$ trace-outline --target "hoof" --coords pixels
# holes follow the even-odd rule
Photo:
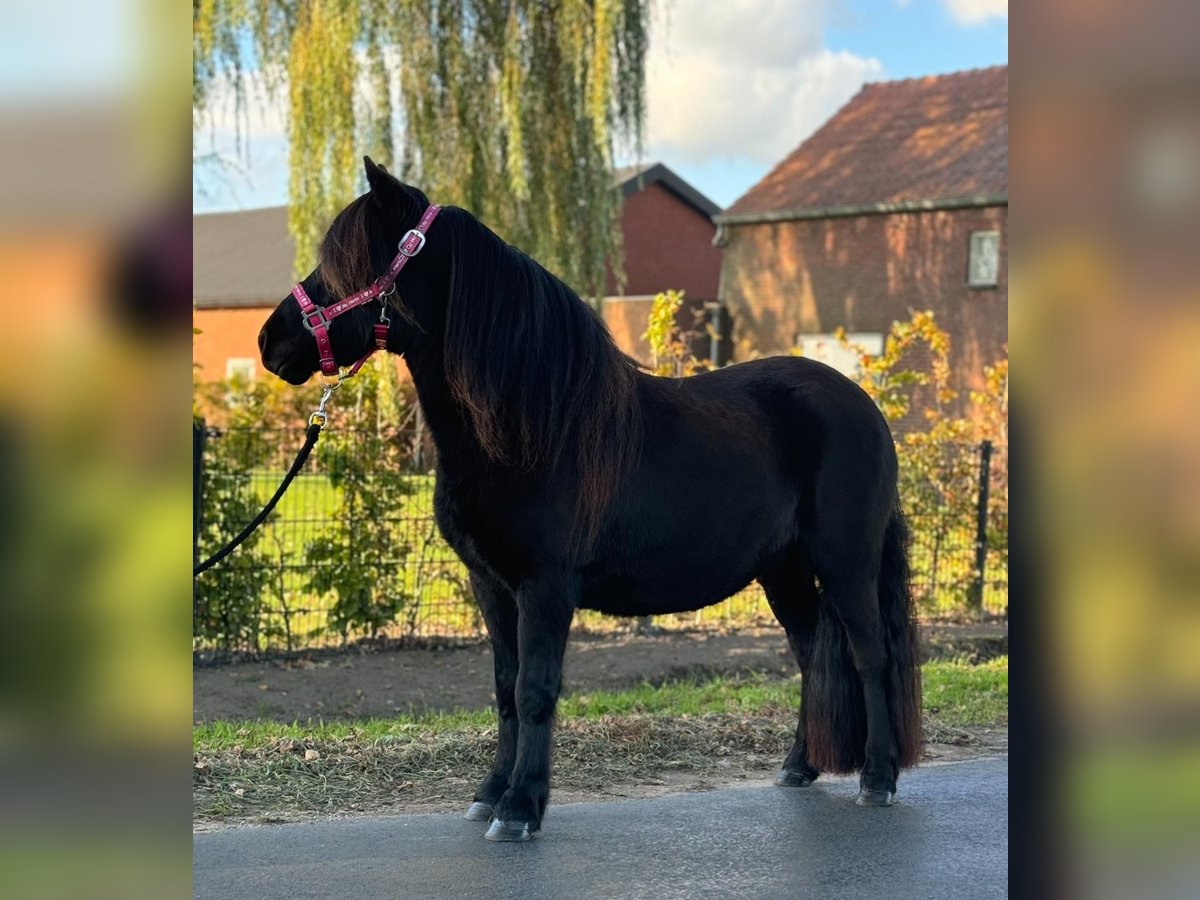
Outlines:
[[[872,790],[864,788],[860,790],[856,800],[856,804],[861,806],[876,807],[885,807],[890,806],[894,803],[895,793],[891,791],[883,790]]]
[[[775,786],[788,787],[806,787],[812,785],[818,776],[816,773],[806,772],[795,772],[785,769],[781,769],[775,777],[774,782]]]
[[[493,813],[492,807],[488,804],[476,801],[472,803],[463,818],[469,821],[482,822],[486,822],[491,820]]]
[[[485,834],[485,839],[497,842],[526,842],[531,840],[537,832],[536,827],[532,829],[529,822],[518,822],[506,823],[498,819],[493,819],[489,828]]]

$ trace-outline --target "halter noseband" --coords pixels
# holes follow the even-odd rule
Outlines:
[[[374,346],[350,368],[349,375],[354,375],[377,349],[386,349],[389,322],[385,298],[394,291],[396,279],[409,260],[420,252],[426,241],[426,234],[441,208],[431,204],[426,209],[417,226],[406,233],[399,243],[398,252],[385,273],[375,280],[371,286],[326,307],[319,307],[309,298],[301,283],[296,284],[291,292],[300,307],[304,326],[316,340],[322,374],[329,377],[339,377],[338,368],[333,356],[328,331],[333,319],[369,302],[381,299],[380,319],[374,326]]]

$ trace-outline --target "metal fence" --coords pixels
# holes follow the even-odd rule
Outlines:
[[[261,530],[231,557],[194,581],[194,647],[195,651],[291,650],[340,644],[363,637],[480,637],[485,632],[470,593],[466,569],[438,533],[433,516],[432,449],[417,422],[385,435],[347,432],[324,436],[308,464]],[[1007,615],[1007,449],[984,444],[926,447],[910,461],[902,446],[902,497],[910,528],[914,592],[923,616],[969,618]],[[203,559],[241,529],[277,486],[303,436],[296,430],[208,428],[197,422],[194,443],[195,556]],[[655,617],[654,625],[664,628],[735,628],[775,621],[756,584],[719,605],[694,613]],[[629,629],[636,622],[580,612],[575,627],[590,630]]]

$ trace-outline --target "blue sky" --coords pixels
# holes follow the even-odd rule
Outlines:
[[[647,73],[647,142],[642,159],[664,162],[723,207],[729,205],[857,92],[864,82],[904,78],[1007,63],[1007,0],[726,0],[718,4],[707,0],[658,0],[654,7]],[[193,205],[197,212],[261,207],[286,203],[287,148],[280,106],[261,97],[250,111],[248,157],[237,155],[230,104],[221,104],[213,120],[194,135],[195,154],[217,151],[231,163],[226,168],[206,167],[194,172]],[[619,163],[632,161],[622,153]]]
[[[1008,63],[1007,2],[977,5],[982,9],[1006,10],[1004,17],[994,16],[966,23],[955,19],[950,4],[934,0],[912,0],[907,4],[886,0],[855,0],[839,5],[834,24],[825,30],[826,38],[831,47],[849,49],[860,55],[876,57],[884,62],[889,78],[907,78]]]

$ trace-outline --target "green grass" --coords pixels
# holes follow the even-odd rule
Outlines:
[[[740,675],[700,681],[673,682],[657,687],[647,684],[620,691],[591,691],[564,696],[559,705],[559,720],[596,721],[606,717],[639,716],[704,716],[708,715],[757,716],[779,713],[793,714],[799,696],[799,680]],[[238,747],[248,750],[265,747],[287,738],[333,742],[349,740],[372,742],[422,733],[438,734],[494,726],[496,717],[491,708],[343,722],[276,723],[272,722],[216,722],[197,726],[192,736],[195,752],[223,751]],[[957,727],[1007,723],[1008,699],[1008,656],[1003,656],[975,666],[960,662],[931,662],[923,667],[925,711],[942,725]]]
[[[925,712],[951,726],[975,726],[1007,722],[1008,700],[1008,656],[1001,656],[974,666],[960,661],[948,661],[926,664],[923,668],[923,699]]]
[[[417,716],[403,715],[386,719],[376,718],[343,722],[316,722],[287,724],[269,721],[235,722],[221,721],[196,725],[193,731],[193,748],[195,752],[215,752],[235,749],[256,750],[289,738],[329,742],[352,740],[368,743],[420,732],[436,734],[495,725],[495,713],[487,709],[478,710],[423,714]]]
[[[593,719],[608,715],[628,715],[635,714],[695,716],[713,714],[760,714],[774,710],[794,708],[798,698],[799,678],[783,679],[760,676],[738,676],[734,677],[717,677],[709,680],[672,682],[659,686],[643,684],[628,690],[616,692],[600,691],[576,694],[566,698],[562,706],[563,715]]]

